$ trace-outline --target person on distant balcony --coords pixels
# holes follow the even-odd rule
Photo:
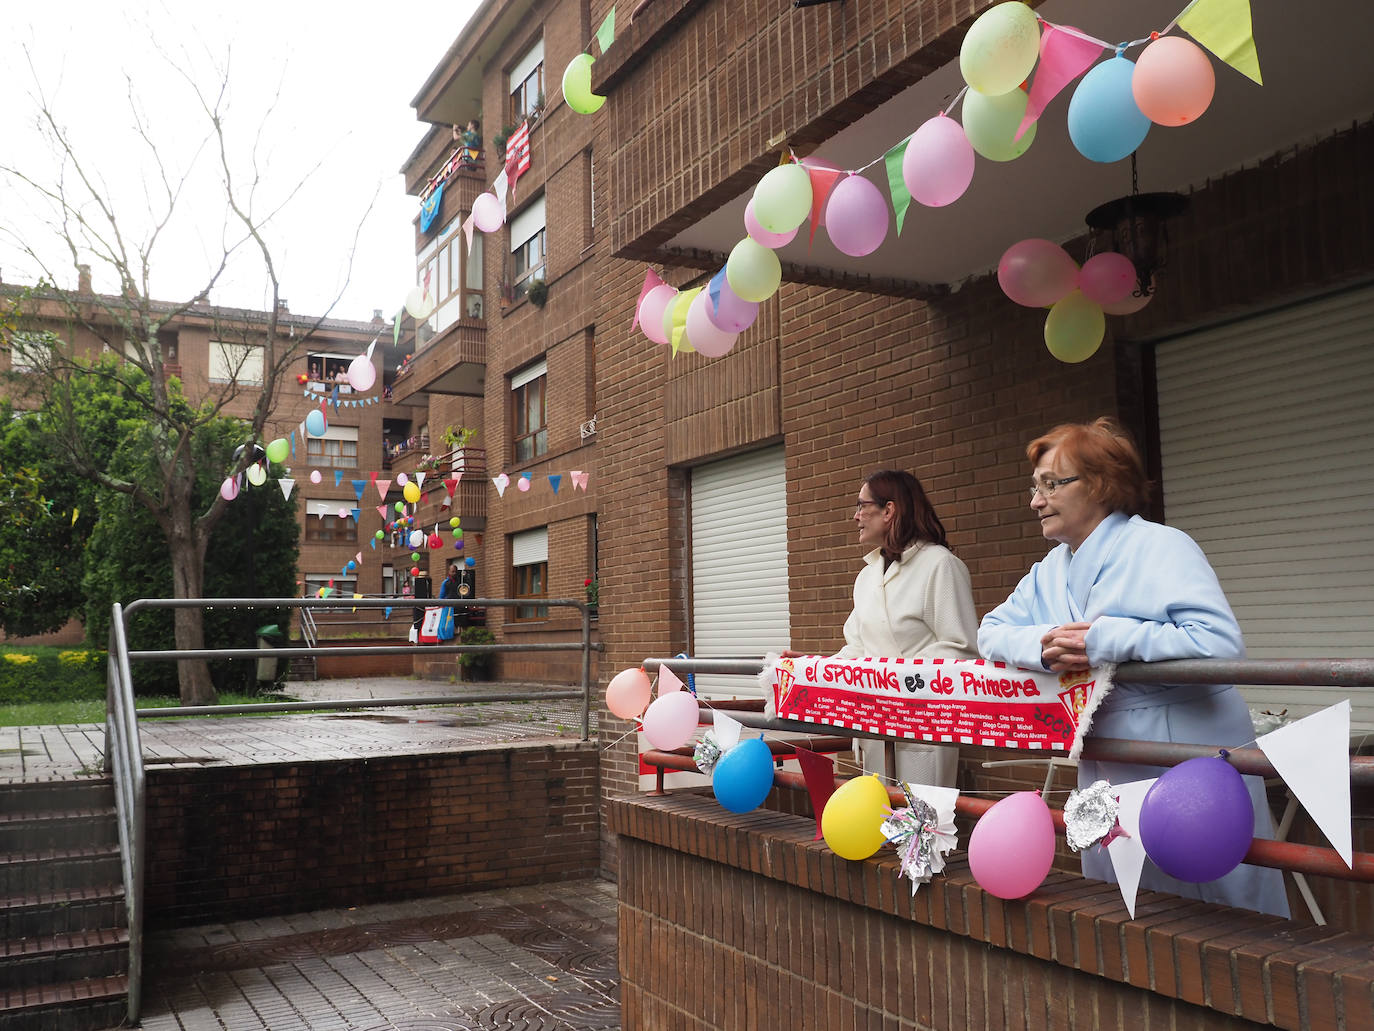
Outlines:
[[[983,618],[977,641],[982,657],[1024,668],[1074,674],[1105,663],[1196,658],[1243,659],[1245,652],[1241,631],[1213,569],[1199,546],[1183,531],[1143,519],[1149,487],[1140,455],[1123,429],[1112,419],[1100,418],[1093,423],[1060,425],[1030,443],[1025,451],[1033,469],[1029,503],[1044,538],[1058,544],[1024,576],[1009,598]],[[1114,685],[1094,714],[1088,736],[1151,742],[1176,742],[1235,747],[1253,742],[1255,732],[1246,702],[1231,684],[1119,684]],[[1215,882],[1188,884],[1166,875],[1147,859],[1138,887],[1288,917],[1289,911],[1281,871],[1242,864]],[[1080,788],[1101,779],[1116,784],[1160,777],[1160,766],[1082,760],[1077,764]],[[1254,837],[1273,837],[1262,778],[1244,777],[1254,807]],[[1092,847],[1080,855],[1085,878],[1115,882],[1115,870],[1105,849]]]
[[[477,163],[481,149],[480,122],[476,119],[471,119],[460,134],[454,125],[454,136],[456,141],[460,143],[463,149],[461,160],[464,167],[474,167]]]

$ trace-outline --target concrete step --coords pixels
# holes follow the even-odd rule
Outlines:
[[[0,854],[25,853],[117,844],[118,836],[115,810],[112,804],[107,807],[49,810],[25,810],[0,812]]]
[[[85,810],[113,807],[115,803],[113,781],[107,777],[76,781],[53,781],[21,782],[0,784],[0,815],[24,812],[50,812],[70,809]]]
[[[42,985],[51,985],[127,974],[129,961],[129,934],[125,928],[100,928],[86,931],[31,937],[0,943],[0,991],[8,991]]]
[[[11,942],[18,939],[80,932],[92,929],[128,926],[122,882],[103,884],[45,892],[38,892],[0,897],[0,942]]]
[[[119,882],[122,877],[119,847],[114,843],[62,849],[49,849],[0,855],[0,896],[14,896],[82,887],[87,885]]]
[[[122,974],[47,985],[35,985],[0,991],[0,1031],[100,1031],[122,1025],[127,1015],[127,980]]]

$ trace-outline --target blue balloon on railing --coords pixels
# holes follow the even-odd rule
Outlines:
[[[1067,127],[1073,145],[1085,157],[1094,161],[1109,163],[1124,159],[1137,149],[1144,140],[1152,124],[1136,104],[1132,90],[1132,82],[1135,66],[1129,59],[1119,55],[1097,65],[1085,75],[1074,92],[1067,114]]]
[[[712,782],[715,795],[722,806],[731,811],[741,813],[756,809],[764,800],[773,786],[774,778],[773,756],[766,743],[760,738],[752,738],[741,742],[721,756],[713,769]]]

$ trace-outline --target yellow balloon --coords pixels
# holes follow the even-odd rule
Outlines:
[[[581,114],[591,114],[600,109],[607,97],[591,93],[591,69],[595,59],[590,54],[585,52],[575,56],[565,69],[562,81],[562,89],[565,101],[572,110]]]
[[[741,299],[746,301],[761,302],[768,299],[778,290],[781,280],[781,264],[776,252],[758,243],[751,238],[746,237],[736,244],[728,257],[726,267],[726,277],[732,291]]]
[[[1045,323],[1044,336],[1047,347],[1054,357],[1065,363],[1079,363],[1090,357],[1098,350],[1105,333],[1105,317],[1101,306],[1085,297],[1076,289],[1051,307]]]
[[[1021,84],[1030,74],[1039,56],[1040,30],[1035,13],[1028,5],[1017,0],[1009,0],[985,11],[968,30],[961,46],[960,67],[964,79],[973,90],[991,96],[1007,93]]]
[[[826,803],[822,816],[822,832],[827,845],[838,855],[849,860],[862,860],[874,855],[885,841],[881,826],[890,805],[888,793],[878,777],[870,775],[852,779],[837,789]]]
[[[418,503],[421,497],[421,491],[417,484],[412,481],[405,484],[403,491],[403,495],[406,501],[413,504]]]
[[[962,112],[964,130],[969,143],[978,154],[990,160],[1001,162],[1013,160],[1024,153],[1034,141],[1038,122],[1032,122],[1018,141],[1014,136],[1026,112],[1028,101],[1028,94],[1020,89],[1014,89],[1005,94],[989,97],[972,90],[965,96]]]

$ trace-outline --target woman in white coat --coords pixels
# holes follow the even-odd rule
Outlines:
[[[1133,443],[1113,420],[1102,418],[1090,424],[1061,424],[1026,448],[1033,470],[1029,504],[1045,538],[1059,544],[1031,568],[1006,601],[984,617],[977,639],[982,657],[1026,668],[1076,672],[1102,663],[1197,658],[1242,658],[1245,652],[1240,629],[1212,568],[1200,548],[1184,532],[1141,518],[1149,493],[1143,465]],[[1255,737],[1246,703],[1232,685],[1131,684],[1117,684],[1094,715],[1090,736],[1239,747]],[[1288,909],[1280,871],[1243,865],[1219,880],[1201,885],[1176,881],[1147,861],[1139,886],[1287,917]],[[1080,788],[1100,779],[1118,784],[1160,776],[1162,768],[1084,760],[1077,769]],[[1255,836],[1271,837],[1271,823],[1260,778],[1246,777],[1255,810]],[[1111,860],[1100,847],[1082,853],[1084,876],[1114,882]]]
[[[948,548],[945,530],[918,479],[906,471],[882,470],[869,475],[860,488],[854,514],[859,543],[869,549],[854,585],[853,610],[844,625],[845,646],[836,655],[844,657],[976,659],[975,643],[978,626],[967,567]],[[896,745],[898,778],[914,783],[954,787],[957,775],[957,745],[903,743]],[[884,776],[884,743],[876,740],[855,740],[866,771]]]

